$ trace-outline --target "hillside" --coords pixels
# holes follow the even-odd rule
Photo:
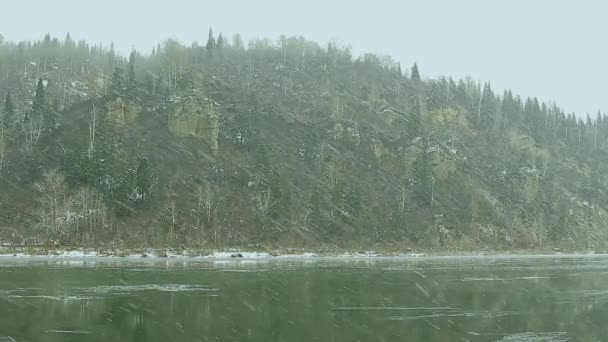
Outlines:
[[[38,42],[0,42],[0,89],[3,99],[0,144],[0,241],[30,244],[58,241],[63,244],[90,246],[121,244],[148,246],[186,246],[203,248],[272,246],[297,247],[338,246],[346,248],[427,248],[473,250],[487,248],[516,249],[539,247],[602,249],[608,240],[608,118],[601,114],[583,121],[552,104],[541,103],[535,98],[523,99],[509,91],[496,95],[489,83],[479,84],[470,80],[424,79],[416,66],[406,71],[390,58],[371,55],[353,57],[348,48],[329,44],[326,48],[298,37],[251,41],[246,48],[238,35],[229,40],[211,35],[206,45],[185,46],[170,39],[145,56],[134,51],[127,60],[110,48],[48,37]]]

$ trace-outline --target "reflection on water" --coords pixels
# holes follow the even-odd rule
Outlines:
[[[109,260],[30,260],[0,259],[0,342],[30,341],[602,341],[608,336],[608,257],[601,256],[550,258],[467,258],[334,260],[300,261],[197,261],[176,259],[131,261]]]

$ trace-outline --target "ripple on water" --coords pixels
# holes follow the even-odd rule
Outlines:
[[[85,293],[105,295],[120,294],[126,294],[136,292],[147,291],[170,292],[183,292],[206,291],[217,291],[218,289],[210,285],[201,285],[179,284],[144,284],[142,285],[127,285],[105,286],[99,286],[81,289]]]
[[[504,341],[533,342],[568,342],[573,340],[564,332],[546,332],[540,333],[526,332],[518,333],[506,336],[499,340],[496,340],[496,342]]]

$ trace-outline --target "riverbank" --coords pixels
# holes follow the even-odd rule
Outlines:
[[[593,251],[564,251],[557,249],[490,250],[478,251],[452,251],[434,250],[416,251],[410,250],[402,252],[390,251],[353,251],[337,249],[311,250],[290,249],[266,251],[257,251],[237,249],[208,250],[186,249],[122,248],[111,249],[103,248],[98,249],[90,248],[67,248],[35,246],[0,246],[0,258],[106,258],[153,258],[157,259],[172,258],[204,259],[219,260],[264,259],[304,259],[327,258],[410,258],[433,257],[488,257],[511,256],[557,256],[580,255],[605,255],[605,252]]]

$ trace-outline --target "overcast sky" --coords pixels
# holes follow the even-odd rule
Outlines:
[[[96,1],[74,0],[8,0],[1,3],[0,33],[8,40],[40,39],[47,32],[63,38],[68,31],[74,40],[84,39],[91,43],[112,43],[125,54],[133,47],[147,52],[157,43],[171,37],[188,44],[196,40],[205,44],[209,26],[228,35],[239,32],[246,39],[261,37],[276,39],[282,34],[301,35],[324,44],[332,40],[351,46],[355,54],[370,52],[390,55],[404,66],[418,62],[423,77],[447,75],[457,78],[467,76],[483,81],[489,80],[496,89],[512,88],[517,94],[537,96],[543,101],[554,101],[568,111],[574,111],[581,116],[589,112],[593,114],[599,109],[608,111],[607,81],[608,77],[607,23],[608,3],[600,0],[421,0],[417,1],[379,0],[369,1],[347,0],[209,0],[100,0]]]

